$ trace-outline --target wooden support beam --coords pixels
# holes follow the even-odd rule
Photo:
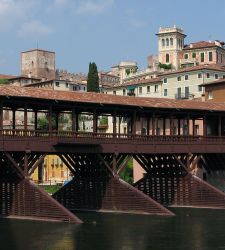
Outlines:
[[[221,138],[222,132],[222,118],[220,114],[218,117],[218,136],[220,136]]]
[[[175,159],[179,162],[177,163],[181,163],[179,164],[183,166],[182,167],[187,171],[188,174],[190,171],[186,165],[175,155],[174,154]]]
[[[97,156],[99,159],[104,165],[108,170],[110,174],[114,177],[118,176],[116,175],[118,174],[114,173],[110,166],[104,159],[101,154],[97,154]]]
[[[75,176],[76,175],[76,171],[72,168],[68,161],[65,159],[63,155],[58,155],[59,157],[62,161],[68,168],[73,175]]]
[[[113,123],[113,135],[116,135],[117,132],[116,119],[117,121],[116,116],[116,110],[115,112],[114,110],[112,119]],[[120,124],[119,125],[120,127]]]
[[[149,137],[150,133],[150,119],[148,115],[146,119],[147,119],[147,134]]]
[[[163,134],[165,137],[166,133],[166,120],[164,116],[163,118]]]
[[[133,113],[131,121],[132,121],[132,134],[135,135],[136,133],[136,129],[137,125],[136,127],[137,123],[136,125],[137,121],[137,116],[136,109]]]
[[[26,152],[24,155],[24,173],[27,178],[28,175],[28,156]]]
[[[153,113],[151,120],[152,118],[152,134],[154,137],[155,133],[155,113]]]
[[[10,161],[17,171],[17,172],[20,176],[21,178],[25,178],[25,175],[21,168],[20,168],[16,162],[13,158],[8,152],[4,152],[5,155],[9,161]]]
[[[52,109],[52,105],[49,106],[48,115],[48,126],[49,134],[52,134],[52,116],[53,118]]]
[[[29,172],[30,177],[34,172],[37,167],[43,162],[45,157],[46,157],[47,154],[46,153],[42,155],[41,156],[32,167],[30,171]]]
[[[34,110],[34,120],[35,132],[38,128],[38,114],[37,110]]]
[[[98,132],[98,116],[96,110],[93,112],[93,132],[96,133]]]

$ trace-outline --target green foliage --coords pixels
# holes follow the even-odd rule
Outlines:
[[[87,83],[87,92],[99,92],[99,79],[97,67],[95,63],[93,62],[92,64],[90,61],[89,65],[89,69]]]
[[[61,185],[40,185],[39,187],[43,188],[47,193],[52,194],[56,193],[61,187]]]
[[[107,116],[103,116],[100,120],[100,125],[108,125],[108,117]]]
[[[0,79],[0,84],[7,84],[8,83],[8,79]]]
[[[125,169],[121,172],[120,177],[125,181],[128,183],[133,184],[133,160],[131,160],[133,159],[129,160]]]
[[[159,63],[159,67],[165,69],[172,69],[172,64],[165,64]]]
[[[48,115],[46,114],[40,117],[38,117],[37,122],[37,126],[39,130],[42,130],[47,131],[48,129]],[[62,114],[60,114],[58,120],[59,125],[61,125],[63,127],[67,125],[68,123],[68,118],[66,117]],[[52,127],[54,131],[56,128],[56,118],[54,115],[52,118]],[[32,122],[34,122],[33,120]]]

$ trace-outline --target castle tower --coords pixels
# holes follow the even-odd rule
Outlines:
[[[178,69],[180,65],[179,64],[179,53],[184,47],[184,39],[186,36],[183,31],[183,30],[175,26],[174,27],[166,28],[162,28],[160,27],[158,34],[156,34],[158,37],[158,59],[159,63],[164,64],[171,64],[173,69]]]
[[[27,76],[30,77],[39,78],[43,80],[54,79],[55,79],[55,52],[52,52],[44,50],[38,49],[33,49],[35,50],[24,51],[26,52],[21,52],[21,75]]]

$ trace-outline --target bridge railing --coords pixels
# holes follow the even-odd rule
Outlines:
[[[131,140],[151,142],[165,142],[163,143],[170,142],[180,142],[193,143],[198,142],[198,144],[204,143],[210,143],[225,144],[225,136],[208,136],[202,137],[204,136],[170,135],[152,135],[146,136],[148,135],[128,134],[123,134],[115,133],[117,134],[109,133],[104,133],[84,132],[62,131],[51,131],[33,130],[9,129],[5,129],[0,131],[0,136],[9,137],[47,137],[54,138],[52,137],[63,138],[78,138],[83,139],[81,138],[92,139],[90,138],[97,139],[112,139]]]

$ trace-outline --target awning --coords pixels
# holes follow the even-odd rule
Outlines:
[[[127,89],[129,91],[135,90],[136,87],[134,86],[128,86]]]

